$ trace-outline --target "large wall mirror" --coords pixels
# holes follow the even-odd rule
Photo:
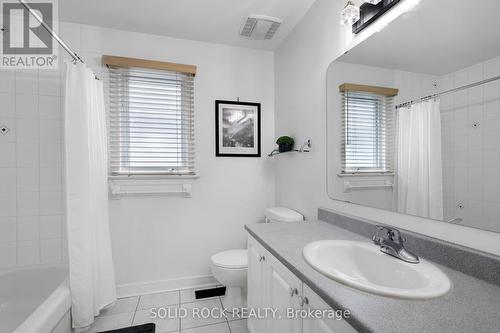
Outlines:
[[[330,65],[327,74],[328,180],[328,196],[335,199],[492,231],[500,232],[500,30],[496,15],[500,10],[500,0],[473,1],[435,0],[422,0],[416,8],[397,19],[388,26],[351,50]]]

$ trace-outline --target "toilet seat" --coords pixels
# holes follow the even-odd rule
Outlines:
[[[247,250],[242,249],[240,250],[231,250],[218,253],[212,256],[211,259],[213,265],[221,268],[230,269],[244,269],[248,268],[248,263]]]

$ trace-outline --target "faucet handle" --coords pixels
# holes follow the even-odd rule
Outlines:
[[[406,238],[402,237],[401,232],[397,229],[393,227],[385,226],[381,225],[377,225],[376,228],[381,231],[386,231],[388,239],[392,241],[398,242],[401,243],[406,242]],[[378,232],[377,230],[377,235],[375,236],[378,236]]]

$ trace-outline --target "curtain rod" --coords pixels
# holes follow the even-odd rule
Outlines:
[[[500,76],[496,76],[489,79],[487,79],[474,83],[456,88],[445,91],[431,95],[423,97],[419,99],[414,100],[403,103],[396,106],[396,109],[407,107],[408,107],[416,103],[422,102],[425,101],[445,95],[459,91],[475,87],[481,85],[489,83],[495,81],[500,80]]]
[[[36,20],[40,22],[40,23],[45,29],[59,44],[73,59],[73,63],[82,62],[80,63],[85,64],[82,58],[65,43],[44,21],[24,0],[17,0]],[[99,80],[99,78],[94,74],[95,79]]]
[[[57,34],[51,29],[35,11],[23,0],[18,0],[19,3],[24,6],[27,11],[36,19],[37,19],[40,23],[49,33],[73,58],[74,62],[78,61],[82,63],[84,63],[84,61],[80,58],[78,54],[71,49]]]

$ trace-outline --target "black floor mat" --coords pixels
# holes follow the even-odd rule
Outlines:
[[[125,328],[106,331],[98,332],[99,333],[154,333],[155,331],[155,324],[153,323],[149,323],[147,324],[146,324],[130,327]]]

